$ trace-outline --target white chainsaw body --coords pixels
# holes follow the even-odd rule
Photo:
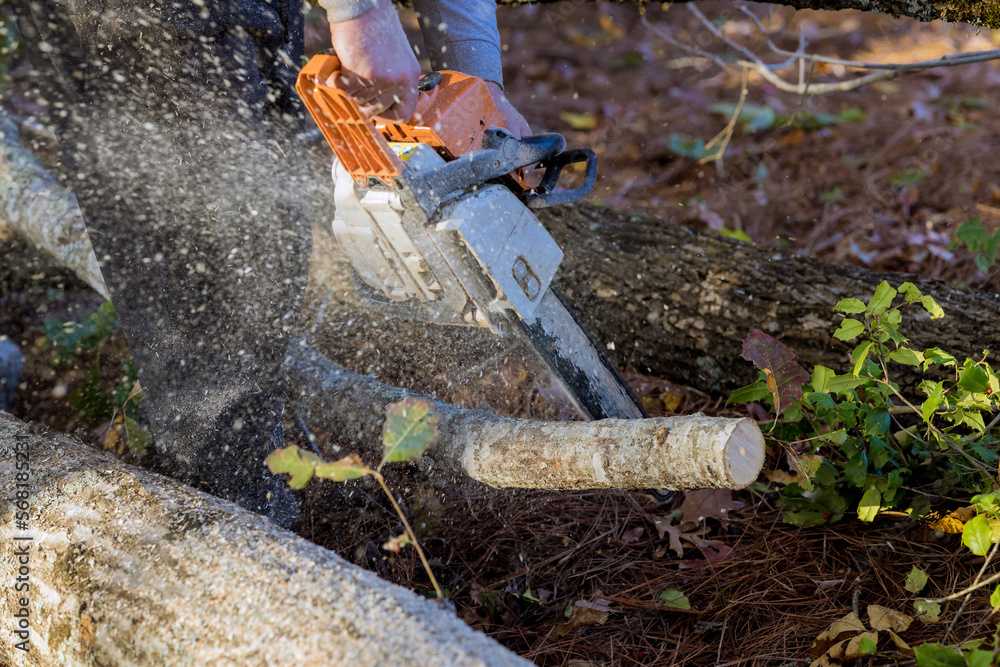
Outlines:
[[[508,318],[514,315],[523,320],[534,317],[562,259],[563,252],[535,216],[510,190],[500,184],[487,184],[448,196],[428,220],[405,187],[393,188],[383,185],[358,186],[352,176],[335,161],[333,168],[336,207],[332,230],[356,272],[358,291],[366,305],[393,316],[447,324],[484,327],[495,333],[505,333]],[[419,145],[409,153],[402,181],[410,173],[443,165],[445,161],[430,147]]]

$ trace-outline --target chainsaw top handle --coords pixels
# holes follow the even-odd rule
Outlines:
[[[299,73],[296,89],[343,167],[363,186],[373,178],[393,188],[406,163],[389,144],[427,144],[450,162],[433,170],[439,179],[434,188],[439,194],[501,178],[530,208],[541,208],[582,198],[592,190],[596,176],[596,160],[590,150],[565,152],[565,141],[560,134],[550,133],[528,136],[519,140],[502,128],[503,119],[483,79],[448,71],[426,74],[420,81],[418,102],[413,116],[406,124],[369,120],[350,96],[326,82],[341,72],[341,62],[334,54],[326,53],[314,56]],[[565,165],[586,161],[587,177],[583,186],[572,190],[552,192]],[[523,168],[540,162],[546,167],[540,186],[531,191],[524,182]]]

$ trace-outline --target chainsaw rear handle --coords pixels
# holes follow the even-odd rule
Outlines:
[[[538,167],[546,169],[541,181],[533,193],[528,193],[522,197],[522,201],[529,209],[536,210],[548,207],[570,203],[579,200],[591,193],[596,183],[596,156],[591,149],[581,148],[568,151],[561,151],[545,159]],[[584,182],[581,186],[569,190],[553,191],[556,185],[563,168],[570,164],[586,162],[586,173]]]

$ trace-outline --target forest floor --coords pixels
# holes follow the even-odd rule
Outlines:
[[[986,160],[1000,130],[1000,69],[995,62],[937,69],[829,96],[800,98],[750,76],[743,114],[720,162],[698,164],[700,147],[724,129],[740,99],[741,75],[668,43],[644,22],[638,7],[569,2],[498,10],[505,53],[506,93],[535,129],[563,132],[571,146],[590,146],[599,157],[599,180],[593,199],[608,207],[643,210],[678,224],[744,235],[752,242],[843,264],[917,273],[994,291],[1000,288],[1000,271],[977,269],[975,252],[956,242],[958,227],[978,218],[988,234],[1000,229],[1000,161]],[[913,596],[903,586],[914,565],[930,576],[923,595],[943,596],[967,586],[983,563],[951,536],[896,512],[864,525],[850,514],[836,524],[804,529],[785,524],[774,504],[779,487],[764,482],[745,492],[679,494],[665,504],[642,492],[499,492],[471,486],[406,484],[400,488],[440,578],[463,619],[539,665],[790,665],[811,663],[810,646],[821,630],[853,610],[878,604],[913,616]],[[110,427],[106,412],[82,412],[73,389],[101,385],[110,395],[128,374],[128,351],[120,330],[64,367],[55,359],[40,329],[47,318],[78,321],[95,311],[101,300],[53,270],[30,268],[0,282],[0,332],[31,351],[14,414],[100,442]],[[780,45],[794,49],[800,29],[811,52],[866,61],[907,62],[998,46],[1000,33],[940,23],[924,24],[854,12],[802,12],[753,6],[777,31]],[[389,511],[361,486],[351,498],[320,485],[303,492],[300,533],[393,581],[426,593],[429,585],[412,551],[390,556],[379,547],[397,529]],[[940,623],[914,623],[901,637],[913,646],[927,640],[954,643],[993,635],[992,609],[985,589],[960,610],[961,600],[945,603]],[[645,20],[674,40],[722,55],[727,50],[687,8],[649,6]],[[729,5],[698,4],[724,33],[763,54],[767,45],[754,38],[754,24]],[[679,413],[740,414],[716,397],[697,397],[681,388],[664,405]],[[329,338],[358,324],[337,318],[338,309],[314,289],[309,313],[323,310]],[[631,377],[642,393],[670,398],[669,379]],[[0,238],[0,265],[23,264],[27,249]],[[457,382],[434,389],[440,399],[476,404]],[[664,607],[659,595],[674,588],[688,597],[691,610]],[[876,664],[908,660],[883,637]],[[663,528],[671,514],[689,536],[673,542]],[[315,20],[309,29],[313,48],[320,48],[324,26]],[[5,99],[17,112],[31,111],[31,100]],[[819,82],[839,73],[827,66],[812,73]],[[944,512],[964,503],[941,498],[935,509]],[[351,366],[354,351],[342,348],[336,361]],[[321,449],[336,445],[330,434],[320,434]],[[418,377],[410,385],[429,391]],[[793,68],[778,72],[795,80]]]

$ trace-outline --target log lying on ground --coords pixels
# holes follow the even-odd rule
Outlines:
[[[900,330],[915,349],[942,348],[958,356],[980,359],[983,349],[991,350],[991,361],[1000,360],[1000,296],[910,274],[872,272],[859,267],[831,265],[812,258],[789,256],[776,250],[721,237],[712,232],[698,232],[645,215],[618,212],[584,205],[543,210],[540,218],[566,253],[555,279],[581,319],[602,342],[614,344],[608,354],[616,364],[715,394],[756,380],[758,371],[741,356],[741,341],[752,329],[761,329],[790,346],[807,369],[819,363],[843,373],[850,369],[849,352],[855,345],[836,340],[832,335],[842,317],[834,313],[834,305],[842,298],[869,298],[883,279],[895,287],[909,280],[924,293],[932,295],[945,310],[945,319],[932,320],[918,305],[907,308]],[[920,377],[913,367],[892,364],[893,377],[902,384],[913,385]]]
[[[169,479],[125,464],[72,438],[32,427],[0,412],[0,469],[5,491],[0,507],[1,579],[9,583],[1,599],[5,639],[0,645],[0,663],[19,665],[251,665],[530,665],[461,621],[448,608],[381,579],[255,514]],[[19,451],[30,459],[29,531],[18,530],[14,521],[15,463]],[[16,649],[15,626],[21,598],[26,599],[31,632],[29,653]],[[15,592],[14,583],[21,563],[29,570],[30,590]],[[14,556],[18,547],[27,549],[26,563]]]
[[[468,410],[435,401],[435,410],[441,417],[438,440],[425,455],[441,470],[464,475],[494,487],[550,489],[742,488],[756,479],[764,461],[764,440],[756,423],[749,419],[712,418],[701,415],[629,420],[610,419],[593,422],[548,422],[503,418],[482,410]],[[329,361],[303,340],[295,340],[290,347],[288,368],[301,415],[310,423],[333,433],[355,449],[380,453],[386,406],[413,393],[361,377]]]

